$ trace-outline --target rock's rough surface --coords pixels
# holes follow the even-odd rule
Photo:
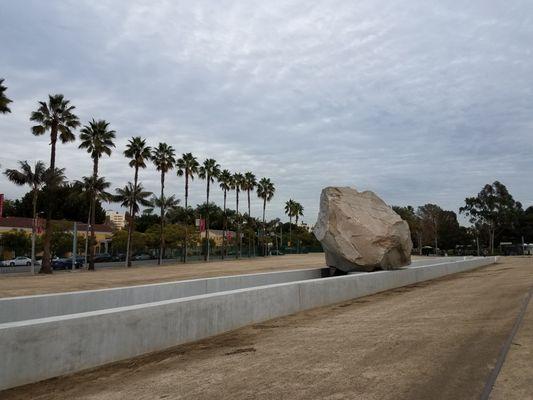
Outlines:
[[[355,271],[372,271],[376,269],[394,269],[410,264],[410,255],[412,247],[412,243],[408,224],[374,193],[370,191],[359,192],[353,188],[345,187],[325,187],[321,194],[319,215],[317,223],[314,228],[314,234],[324,247],[327,265],[346,272]]]

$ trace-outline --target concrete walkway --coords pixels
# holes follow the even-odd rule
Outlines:
[[[525,294],[533,284],[533,261],[525,258],[503,258],[501,263],[489,267],[391,291],[262,323],[212,338],[159,353],[114,364],[109,366],[0,393],[1,399],[253,399],[478,399],[515,320]],[[502,371],[493,394],[496,399],[532,399],[530,378],[533,374],[530,353],[517,353],[515,349],[531,349],[531,308],[514,341],[522,346],[513,346]]]

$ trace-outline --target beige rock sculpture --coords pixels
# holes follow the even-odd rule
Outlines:
[[[408,224],[374,193],[370,191],[359,192],[353,188],[345,187],[327,187],[322,190],[318,220],[313,230],[314,234],[322,244],[325,251],[327,265],[345,272],[356,271],[372,271],[378,269],[395,269],[410,264],[410,258],[412,243]]]

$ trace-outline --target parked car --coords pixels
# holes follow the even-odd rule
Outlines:
[[[3,261],[3,266],[12,266],[10,267],[17,266],[31,266],[31,259],[27,257],[23,256],[19,256],[12,259]]]
[[[113,260],[110,254],[106,253],[99,253],[101,254],[96,254],[94,258],[94,262],[98,263],[101,262],[108,262],[113,261]]]
[[[52,268],[55,270],[63,270],[72,269],[72,257],[68,257],[70,258],[64,258],[54,259],[52,262]],[[84,259],[79,257],[76,258],[75,267],[77,269],[83,267],[83,263]]]
[[[112,261],[116,261],[117,262],[121,261],[125,261],[126,257],[127,256],[123,253],[118,253],[120,254],[117,254],[112,257]]]
[[[138,254],[133,257],[133,260],[139,261],[140,260],[150,260],[152,257],[148,254]]]

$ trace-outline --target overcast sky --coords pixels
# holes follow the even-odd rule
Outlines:
[[[122,153],[129,137],[145,136],[151,146],[163,141],[173,145],[178,153],[192,152],[201,160],[212,156],[225,168],[270,177],[278,190],[267,211],[267,218],[282,217],[283,203],[291,197],[305,205],[305,222],[315,223],[321,188],[330,185],[347,185],[374,191],[390,204],[417,206],[431,201],[456,212],[466,196],[475,195],[485,183],[500,179],[525,206],[533,205],[533,2],[514,0],[431,1],[425,0],[302,1],[298,0],[262,1],[80,1],[53,1],[3,0],[0,6],[0,77],[6,78],[7,94],[13,101],[11,114],[0,115],[0,163],[3,169],[15,167],[18,160],[49,160],[49,139],[30,134],[29,114],[48,94],[61,93],[71,100],[83,124],[91,118],[106,119],[117,132],[117,148],[112,157],[101,160],[101,172],[117,188],[133,178]],[[91,158],[74,144],[58,146],[58,166],[65,167],[69,180],[90,174]],[[139,173],[141,181],[149,190],[158,191],[159,177],[153,166]],[[25,192],[0,176],[0,192],[13,199]],[[183,198],[183,179],[170,174],[167,191]],[[193,205],[204,200],[205,186],[199,180],[190,188]],[[261,203],[254,197],[253,213],[260,214]],[[223,195],[217,191],[213,197],[219,204]]]

